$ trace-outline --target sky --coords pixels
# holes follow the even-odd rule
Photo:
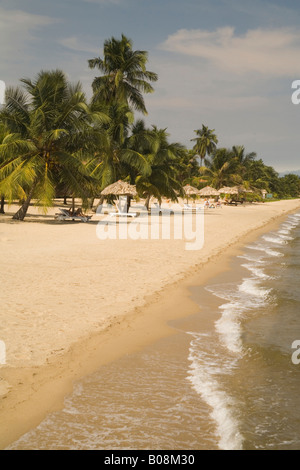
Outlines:
[[[91,98],[91,84],[98,71],[89,69],[88,58],[103,57],[103,41],[112,37],[121,38],[122,33],[133,41],[133,49],[148,51],[147,69],[158,73],[158,80],[154,85],[155,92],[144,96],[148,115],[144,118],[148,126],[154,125],[168,130],[170,142],[179,142],[192,150],[196,130],[205,125],[214,130],[218,138],[218,146],[230,148],[234,145],[244,145],[246,152],[257,152],[257,157],[280,172],[300,170],[299,148],[300,134],[300,104],[292,103],[292,83],[300,78],[300,3],[293,0],[278,1],[250,0],[22,0],[0,0],[0,79],[8,86],[18,86],[21,78],[34,78],[40,70],[63,69],[71,82],[80,81],[88,97]]]

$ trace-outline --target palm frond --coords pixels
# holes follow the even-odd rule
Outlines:
[[[130,149],[122,149],[120,152],[122,161],[127,164],[134,168],[139,172],[144,175],[148,175],[151,174],[151,167],[145,156],[138,152]]]

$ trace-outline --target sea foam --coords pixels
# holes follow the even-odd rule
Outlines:
[[[211,408],[211,417],[214,421],[219,439],[218,445],[221,450],[241,450],[243,446],[243,437],[239,430],[239,422],[238,417],[234,411],[236,409],[234,399],[227,394],[222,388],[220,381],[221,376],[231,371],[234,366],[234,361],[219,355],[216,351],[204,350],[203,345],[203,337],[195,333],[189,333],[193,335],[193,339],[190,344],[189,354],[188,358],[190,363],[188,378],[195,390]]]

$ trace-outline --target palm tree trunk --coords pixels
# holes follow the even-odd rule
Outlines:
[[[75,197],[72,197],[72,208],[71,211],[73,215],[75,212]]]
[[[149,210],[150,202],[151,196],[152,195],[148,194],[145,201],[145,206],[147,210],[148,212]]]
[[[92,210],[94,202],[94,199],[96,198],[93,197],[89,199],[88,206],[89,209]]]
[[[37,184],[37,180],[33,185],[28,195],[26,200],[23,203],[19,210],[14,214],[13,219],[23,221],[26,215],[35,189]]]
[[[3,214],[5,213],[4,208],[5,203],[5,199],[4,196],[1,196],[0,209],[0,213]]]
[[[104,202],[105,198],[105,196],[100,196],[99,204],[97,205],[96,210],[97,213],[101,213],[102,209],[102,206]],[[101,206],[101,210],[99,209]]]
[[[131,200],[132,200],[131,196],[127,196],[127,212],[128,214],[131,204]]]

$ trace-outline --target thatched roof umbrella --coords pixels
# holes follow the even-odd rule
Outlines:
[[[200,195],[205,197],[214,196],[219,196],[219,191],[214,188],[209,186],[205,186],[207,187],[202,188],[199,192]]]
[[[188,197],[191,196],[195,196],[200,194],[198,193],[200,193],[198,189],[188,184],[184,186],[183,189],[187,199],[187,204],[188,202]]]
[[[222,187],[222,188],[218,190],[219,194],[224,194],[235,195],[239,193],[239,190],[237,186],[233,187]]]
[[[135,185],[131,185],[128,183],[121,180],[118,181],[108,186],[101,192],[101,196],[107,196],[111,195],[122,196],[127,196],[126,209],[127,213],[128,212],[130,205],[131,198],[137,196],[137,192],[136,187]]]
[[[131,185],[128,183],[121,180],[118,181],[106,187],[101,193],[102,196],[115,195],[124,195],[133,197],[137,195],[137,191],[135,185]]]
[[[196,188],[188,184],[186,184],[183,188],[184,191],[186,195],[197,195],[199,194],[199,190]]]

